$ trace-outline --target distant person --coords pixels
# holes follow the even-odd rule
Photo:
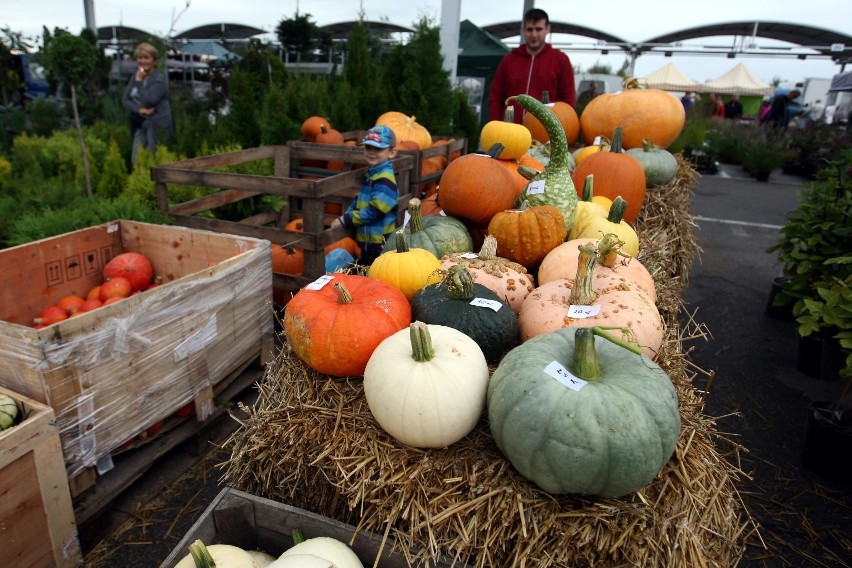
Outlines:
[[[546,42],[546,37],[551,31],[549,16],[545,11],[533,8],[524,14],[524,44],[512,49],[500,62],[495,73],[489,93],[489,119],[494,120],[501,120],[504,115],[506,98],[525,93],[541,101],[543,92],[548,92],[550,102],[562,101],[574,107],[576,103],[575,81],[573,67],[567,55]],[[514,102],[515,111],[514,122],[521,124],[523,119],[524,109]]]
[[[137,45],[134,52],[138,67],[130,80],[124,93],[122,102],[123,106],[131,112],[130,122],[131,144],[131,163],[135,165],[140,145],[155,155],[158,141],[158,135],[161,131],[170,139],[172,132],[172,118],[168,93],[168,78],[156,68],[159,55],[156,47],[144,42]]]
[[[720,118],[724,118],[725,113],[724,104],[722,101],[721,96],[715,93],[710,93],[704,107],[706,116],[713,118],[719,117]]]
[[[773,98],[768,111],[761,120],[761,124],[768,124],[776,128],[780,128],[783,130],[787,130],[789,122],[789,116],[788,109],[790,102],[799,97],[801,93],[798,89],[793,89],[785,95],[777,95]]]
[[[693,107],[695,100],[695,93],[688,91],[680,98],[684,108],[684,110],[688,115]]]
[[[741,119],[743,114],[743,107],[738,94],[734,94],[724,107],[724,116],[726,119],[737,120]]]

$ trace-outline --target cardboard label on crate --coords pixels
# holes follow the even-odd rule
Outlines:
[[[526,190],[528,195],[545,194],[545,179],[539,179],[541,180],[532,181],[528,184]]]
[[[501,309],[502,305],[499,301],[482,298],[474,298],[470,303],[470,305],[487,308],[491,309],[496,312]]]
[[[596,316],[600,313],[601,307],[600,305],[593,305],[589,306],[581,305],[575,305],[571,304],[569,308],[567,314],[568,317],[576,319],[584,319]]]
[[[568,388],[575,391],[580,391],[588,382],[574,375],[561,364],[557,361],[552,361],[543,371]]]
[[[177,346],[174,349],[175,362],[179,362],[187,358],[190,354],[201,350],[217,339],[217,319],[216,314],[213,314],[208,323]]]

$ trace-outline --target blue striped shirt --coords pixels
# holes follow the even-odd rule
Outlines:
[[[359,244],[382,245],[390,234],[395,230],[397,215],[399,194],[396,179],[391,162],[388,161],[369,167],[356,199],[350,204],[345,212],[341,217],[341,221],[347,228],[355,230],[355,239]]]

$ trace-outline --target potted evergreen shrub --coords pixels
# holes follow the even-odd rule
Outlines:
[[[768,181],[770,174],[775,170],[780,169],[785,160],[787,144],[785,136],[769,128],[758,128],[749,136],[744,139],[741,144],[741,162],[745,171],[760,181]]]

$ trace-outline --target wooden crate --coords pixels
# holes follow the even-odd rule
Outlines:
[[[306,146],[303,142],[290,145],[264,147],[200,157],[152,167],[151,172],[156,185],[160,210],[171,215],[177,225],[267,240],[280,245],[290,245],[302,248],[305,253],[305,269],[302,275],[275,274],[273,280],[275,289],[294,292],[325,273],[324,248],[346,236],[344,227],[326,228],[333,216],[325,213],[325,202],[338,200],[341,205],[355,197],[366,172],[366,168],[356,167],[311,179],[300,178],[307,170],[298,170],[305,160],[337,160],[353,166],[366,164],[362,151],[348,147],[323,145]],[[201,216],[197,214],[261,194],[277,195],[284,199],[285,207],[279,214],[263,214],[237,221],[228,221]],[[411,196],[409,188],[410,171],[415,167],[412,156],[400,156],[392,160],[400,189],[400,210],[402,214]],[[189,202],[175,204],[169,202],[169,184],[192,185],[219,189],[214,193]],[[214,170],[260,160],[272,160],[274,174],[270,176],[228,173]],[[286,230],[285,224],[296,215],[304,220],[304,232]]]
[[[374,566],[376,561],[383,568],[408,568],[409,564],[402,552],[392,550],[395,542],[390,538],[383,542],[383,536],[358,532],[353,526],[298,508],[263,498],[231,488],[224,488],[159,567],[171,568],[182,558],[188,554],[188,546],[198,538],[206,544],[229,544],[248,550],[261,550],[276,557],[294,544],[291,536],[293,529],[300,529],[305,539],[320,536],[331,537],[349,544],[365,566]],[[465,568],[461,564],[442,561],[433,566],[440,568],[454,567]]]
[[[131,438],[193,400],[200,421],[213,412],[213,389],[254,360],[269,361],[274,345],[274,315],[270,305],[272,276],[270,247],[267,241],[184,228],[125,221],[117,221],[0,251],[0,343],[0,384],[54,408],[69,478],[73,479],[96,465],[101,473],[111,469],[110,453]],[[128,250],[147,255],[163,282],[159,287],[39,330],[28,326],[36,313],[68,294],[83,295],[102,280],[102,268],[111,258]]]
[[[73,508],[63,461],[59,434],[51,407],[0,386],[0,393],[10,396],[15,400],[24,419],[16,425],[0,433],[0,545],[5,565],[32,568],[52,567],[67,568],[81,565],[82,558]]]

